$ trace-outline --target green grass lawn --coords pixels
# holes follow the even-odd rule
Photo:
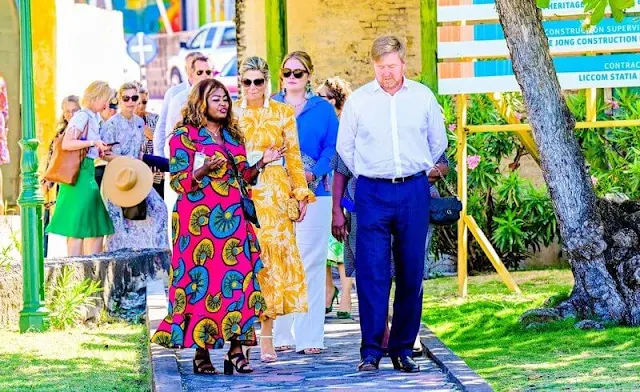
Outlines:
[[[145,325],[114,324],[101,324],[95,328],[80,327],[64,331],[21,334],[15,331],[0,331],[0,391],[150,391],[150,378],[147,349],[147,337]]]
[[[471,277],[469,281],[469,297],[463,301],[456,296],[456,278],[443,278],[426,281],[423,320],[443,341],[473,369],[484,378],[498,391],[565,390],[599,390],[640,391],[640,328],[610,328],[603,331],[582,331],[574,329],[571,321],[553,323],[539,330],[527,330],[520,326],[518,318],[526,310],[541,306],[546,299],[552,296],[569,292],[572,286],[572,276],[570,271],[549,270],[541,271],[517,272],[513,274],[523,292],[521,296],[510,294],[497,275]]]

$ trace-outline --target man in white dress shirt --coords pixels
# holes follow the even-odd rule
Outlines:
[[[165,128],[166,140],[165,147],[165,154],[168,158],[169,148],[169,137],[173,131],[176,125],[181,119],[181,110],[186,105],[190,92],[197,83],[203,80],[209,79],[213,79],[214,75],[214,68],[208,57],[204,55],[199,55],[201,56],[194,57],[189,70],[189,82],[191,83],[190,87],[179,92],[171,99],[168,110]]]
[[[187,102],[191,90],[201,81],[207,79],[212,79],[214,74],[214,69],[208,57],[200,53],[191,59],[191,64],[188,70],[189,86],[176,94],[171,100],[168,107],[164,131],[163,156],[170,159],[169,146],[170,136],[173,132],[176,125],[181,119],[181,111]],[[165,181],[165,202],[170,212],[174,210],[175,205],[178,195],[170,186],[170,181]],[[173,238],[172,225],[169,225],[169,238]],[[156,147],[154,143],[154,152]]]
[[[392,325],[388,344],[389,354],[397,371],[417,372],[421,369],[412,359],[413,344],[419,328],[422,306],[422,283],[425,257],[424,246],[428,230],[430,198],[428,173],[445,150],[447,142],[443,117],[435,96],[427,87],[404,77],[406,47],[398,38],[391,36],[377,38],[372,47],[371,56],[374,64],[375,80],[356,90],[347,100],[342,113],[337,143],[337,150],[345,164],[358,179],[355,197],[355,206],[358,217],[358,230],[355,262],[362,337],[360,371],[376,371],[383,353],[382,343],[387,317],[387,308],[391,286],[390,259],[393,250],[395,258],[396,289]]]
[[[190,84],[188,80],[171,87],[165,93],[161,110],[155,130],[153,139],[154,155],[169,158],[165,155],[164,148],[166,139],[168,134],[165,131],[170,102],[179,92],[190,89]],[[192,52],[187,55],[185,59],[185,70],[189,78],[190,76],[190,70],[194,59],[203,55],[201,52]]]

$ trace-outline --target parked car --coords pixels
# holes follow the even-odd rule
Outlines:
[[[187,76],[184,67],[185,59],[188,54],[195,51],[201,52],[209,57],[213,63],[215,70],[220,71],[237,53],[236,28],[234,22],[230,21],[223,21],[206,24],[199,29],[185,42],[180,43],[181,48],[178,54],[169,58],[168,63],[169,74],[168,75],[169,85],[173,86],[186,80]]]
[[[234,56],[224,67],[220,73],[215,77],[225,85],[234,100],[238,99],[238,86],[239,82],[238,77],[238,61],[237,56]]]

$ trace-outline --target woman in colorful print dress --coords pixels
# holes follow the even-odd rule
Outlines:
[[[241,205],[241,194],[233,165],[227,160],[233,157],[242,178],[250,183],[254,182],[266,163],[281,158],[282,150],[269,148],[254,166],[248,167],[242,138],[231,118],[231,105],[230,96],[224,85],[215,80],[206,80],[197,84],[190,93],[187,104],[182,110],[183,120],[179,123],[170,140],[171,187],[179,194],[172,216],[173,246],[172,264],[169,273],[169,313],[152,338],[153,342],[171,348],[197,348],[193,363],[194,373],[216,374],[207,349],[222,349],[226,341],[231,341],[231,346],[224,363],[225,374],[251,372],[243,346],[254,346],[256,342],[254,324],[266,309],[256,275],[262,267],[259,248],[252,225],[245,219]]]
[[[241,62],[240,77],[242,84],[242,102],[238,111],[239,123],[245,142],[249,162],[251,162],[270,146],[285,147],[285,159],[274,162],[267,167],[252,190],[258,217],[261,227],[257,231],[262,250],[262,257],[265,267],[258,277],[267,306],[267,310],[262,318],[261,341],[261,358],[263,362],[272,362],[278,359],[273,344],[273,321],[276,317],[292,313],[306,313],[308,308],[307,301],[307,289],[302,261],[297,247],[293,221],[288,213],[288,209],[292,204],[300,210],[300,214],[296,221],[301,222],[305,216],[307,203],[315,201],[315,195],[307,186],[300,150],[294,109],[288,105],[269,99],[269,73],[266,61],[258,57],[250,57]]]
[[[146,215],[139,220],[128,219],[124,214],[122,207],[107,199],[107,208],[115,230],[114,234],[106,238],[105,245],[105,251],[113,251],[126,248],[135,249],[157,248],[164,249],[169,248],[168,231],[168,213],[166,205],[156,190],[152,189],[145,199],[146,207]],[[119,112],[108,120],[101,129],[102,140],[108,144],[116,143],[102,159],[109,162],[119,156],[128,156],[135,159],[142,159],[145,147],[144,120],[138,116],[134,114],[140,98],[137,85],[133,83],[124,83],[118,91],[118,98],[121,103]]]

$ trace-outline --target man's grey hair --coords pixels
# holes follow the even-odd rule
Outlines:
[[[384,56],[391,53],[397,53],[404,62],[406,54],[406,46],[404,42],[397,37],[389,35],[390,36],[382,36],[376,39],[373,43],[371,51],[371,58],[375,61],[379,60]]]

